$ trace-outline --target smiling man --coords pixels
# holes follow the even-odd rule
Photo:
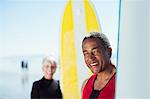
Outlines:
[[[82,85],[82,99],[114,99],[115,93],[115,86],[116,70],[115,66],[111,63],[111,59],[112,51],[110,44],[107,38],[104,34],[95,32],[91,32],[89,36],[86,36],[83,40],[82,44],[82,48],[84,56],[84,59],[86,64],[91,71],[92,71],[93,75],[89,78],[84,81]]]

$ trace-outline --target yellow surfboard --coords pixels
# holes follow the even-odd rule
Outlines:
[[[101,29],[100,28],[98,20],[94,10],[92,6],[88,0],[69,0],[66,5],[63,16],[62,20],[61,39],[61,53],[60,58],[61,68],[62,86],[62,90],[64,99],[79,99],[81,95],[81,86],[83,81],[87,75],[85,75],[89,72],[85,65],[84,62],[82,54],[82,45],[81,47],[83,37],[88,33],[94,31],[98,31],[99,33]]]

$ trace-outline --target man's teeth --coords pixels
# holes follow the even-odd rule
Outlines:
[[[90,66],[93,66],[99,64],[97,63],[94,63],[90,64]]]

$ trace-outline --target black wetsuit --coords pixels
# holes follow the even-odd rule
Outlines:
[[[49,80],[48,80],[43,77],[41,80],[37,81],[34,82],[32,88],[31,95],[31,99],[62,99],[62,93],[60,88],[59,81],[53,79]]]

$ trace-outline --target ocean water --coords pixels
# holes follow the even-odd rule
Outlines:
[[[42,73],[42,67],[41,63],[43,56],[17,56],[13,57],[10,57],[0,58],[0,99],[30,99],[30,95],[32,87],[33,82],[42,78],[43,74]],[[55,79],[59,80],[60,78],[60,70],[58,67],[57,70],[54,76],[54,80]],[[21,61],[24,60],[28,62],[28,68],[22,68],[21,65]]]

